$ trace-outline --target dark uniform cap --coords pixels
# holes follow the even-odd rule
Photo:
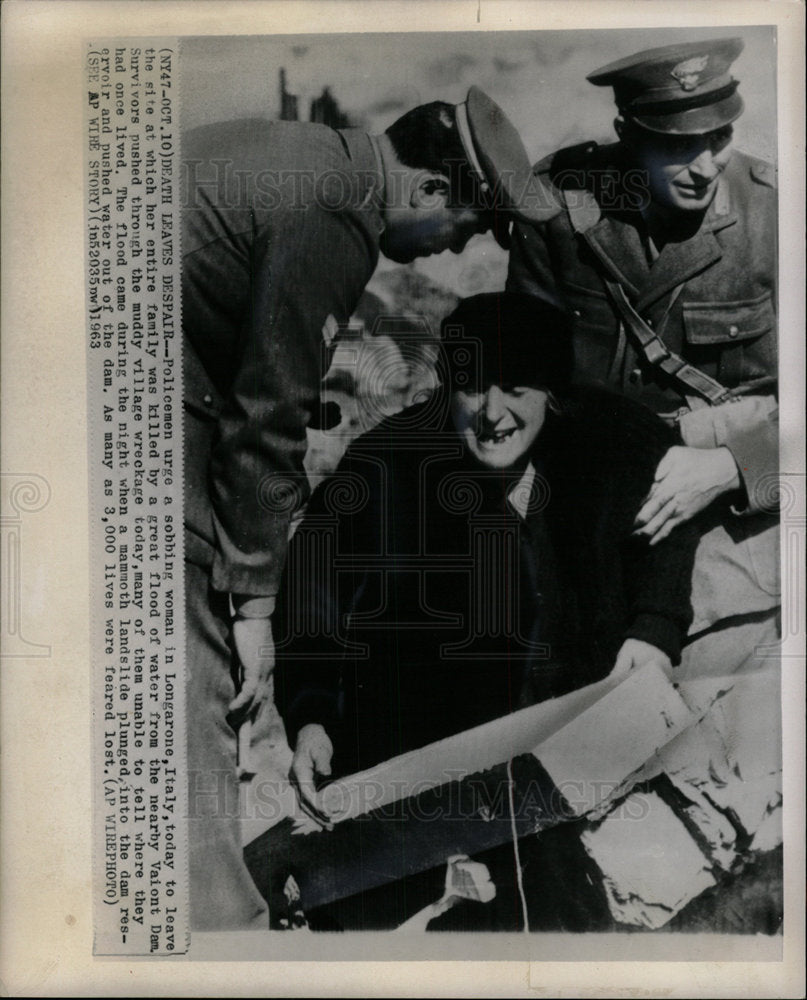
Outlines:
[[[739,117],[745,105],[737,92],[738,82],[729,73],[730,66],[743,49],[744,44],[741,38],[727,38],[673,45],[647,50],[612,63],[588,75],[587,79],[596,86],[613,86],[616,102],[623,117],[653,132],[686,135],[701,135],[729,124]]]
[[[464,103],[457,105],[455,110],[459,134],[470,166],[476,176],[483,194],[487,194],[494,212],[503,214],[503,226],[494,226],[494,234],[502,246],[508,248],[507,229],[512,219],[530,222],[542,222],[558,214],[560,208],[551,192],[532,171],[530,160],[518,132],[501,108],[478,87],[472,85]]]

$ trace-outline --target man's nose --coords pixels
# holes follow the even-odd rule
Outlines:
[[[494,384],[490,386],[486,393],[484,402],[483,413],[487,421],[493,424],[497,423],[501,419],[504,414],[504,396],[499,386]]]
[[[711,149],[705,148],[690,164],[690,171],[694,174],[706,180],[710,180],[717,176],[719,171]]]

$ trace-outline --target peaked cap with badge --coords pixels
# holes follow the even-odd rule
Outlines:
[[[738,81],[731,76],[730,67],[745,46],[741,38],[725,39],[685,43],[650,49],[611,63],[588,75],[587,79],[596,86],[611,86],[619,109],[625,118],[651,131],[670,134],[697,135],[715,130],[733,122],[741,115],[744,108],[743,100],[737,91]]]

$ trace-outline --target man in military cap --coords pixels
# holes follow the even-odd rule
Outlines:
[[[744,108],[730,69],[744,43],[734,38],[659,47],[612,63],[587,77],[595,86],[612,86],[619,113],[615,125],[619,142],[605,146],[587,143],[555,153],[535,166],[535,177],[551,186],[562,212],[538,225],[515,225],[507,288],[543,296],[569,310],[579,379],[606,383],[643,402],[679,427],[682,444],[671,448],[659,465],[653,486],[636,520],[636,531],[655,544],[679,524],[699,515],[704,528],[693,577],[694,618],[680,673],[725,673],[756,666],[779,640],[778,523],[771,506],[778,467],[776,285],[776,196],[773,167],[732,149],[732,125]]]
[[[677,426],[682,443],[672,446],[659,463],[652,487],[635,520],[635,531],[655,546],[678,525],[697,517],[701,533],[692,579],[693,622],[674,677],[718,676],[761,668],[778,652],[780,603],[778,525],[775,507],[778,450],[776,286],[777,241],[773,167],[732,149],[732,125],[744,108],[729,67],[743,49],[741,39],[723,39],[656,48],[613,63],[587,77],[595,86],[612,86],[619,112],[615,124],[619,142],[604,147],[590,142],[554,153],[534,167],[536,179],[551,186],[562,212],[543,224],[514,226],[508,283],[510,289],[541,295],[566,309],[571,320],[578,379],[605,383],[639,400]],[[714,897],[715,911],[733,914],[720,925],[746,932],[763,928],[752,908],[723,906],[725,887]],[[752,865],[738,884],[745,900],[761,899],[772,888]],[[779,691],[771,689],[766,704],[755,705],[756,717],[765,718],[773,740],[779,728]],[[780,801],[780,773],[763,779],[768,803]]]
[[[491,229],[503,241],[512,216],[540,222],[548,212],[518,208],[519,194],[530,180],[530,164],[519,136],[500,108],[474,87],[460,106],[437,102],[413,109],[380,136],[300,122],[236,121],[201,128],[183,135],[183,313],[185,388],[186,576],[192,922],[195,928],[268,927],[265,904],[244,868],[235,812],[236,730],[248,719],[260,734],[274,656],[271,617],[285,559],[290,517],[309,494],[303,465],[307,428],[318,409],[319,387],[334,334],[348,321],[382,251],[398,263],[446,250],[459,253],[473,235]],[[243,679],[238,691],[230,670]]]

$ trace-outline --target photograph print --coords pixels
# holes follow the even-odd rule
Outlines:
[[[782,936],[783,924],[777,311],[776,28],[766,27],[188,37],[180,40],[186,680],[191,931],[603,932]]]

